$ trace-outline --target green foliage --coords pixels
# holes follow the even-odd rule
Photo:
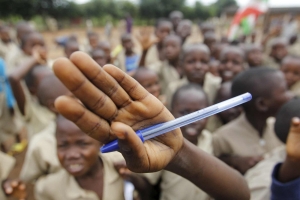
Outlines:
[[[211,6],[215,7],[217,16],[220,16],[222,12],[223,9],[227,7],[233,6],[237,6],[237,4],[235,0],[219,0]]]

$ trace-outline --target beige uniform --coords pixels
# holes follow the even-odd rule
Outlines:
[[[288,50],[289,54],[297,56],[300,56],[300,42],[296,42],[296,43],[288,47]]]
[[[159,57],[159,53],[157,47],[157,45],[152,45],[148,50],[147,54],[145,58],[145,67],[148,67],[152,65],[160,65],[161,61]]]
[[[2,182],[8,178],[9,174],[13,168],[15,164],[15,159],[12,157],[7,155],[0,151],[0,182],[2,186]],[[7,198],[1,186],[0,193],[0,199],[2,200],[6,200]]]
[[[264,160],[260,162],[252,168],[245,173],[245,178],[248,184],[250,190],[251,196],[251,200],[266,200],[270,199],[270,189],[272,181],[272,172],[276,164],[280,162],[284,162],[286,155],[285,146],[280,146],[275,149],[269,154],[266,155]]]
[[[162,180],[160,185],[161,193],[160,200],[206,200],[211,198],[192,183],[184,178],[166,170],[164,170],[154,173],[148,173],[143,175],[149,180],[152,185],[156,184],[161,177]],[[214,153],[213,152],[212,143],[212,138],[211,133],[204,129],[198,140],[198,147],[203,150],[210,154]]]
[[[4,59],[6,62],[7,60],[7,59],[9,56],[11,54],[18,51],[18,47],[15,43],[11,42],[7,44],[3,43],[1,39],[0,42],[0,57]]]
[[[97,194],[92,191],[88,191],[81,188],[73,176],[72,176],[65,170],[63,169],[58,172],[49,176],[41,178],[37,181],[35,188],[35,196],[37,200],[99,200]],[[99,155],[103,162],[104,177],[103,184],[103,195],[102,200],[124,200],[124,184],[123,180],[115,169],[112,162],[104,157]]]
[[[264,66],[275,69],[280,69],[280,64],[276,62],[275,61],[272,57],[265,55],[264,54],[263,62],[263,66]]]
[[[61,169],[61,166],[58,159],[57,154],[57,147],[55,135],[56,131],[56,126],[55,121],[51,121],[47,127],[32,138],[29,144],[25,159],[20,176],[21,180],[25,182],[29,182],[34,181],[44,175],[55,173]]]
[[[271,151],[282,144],[277,138],[274,132],[274,128],[275,118],[270,118],[268,119],[261,139],[258,132],[249,122],[246,118],[245,114],[243,112],[238,118],[232,121],[219,129],[214,133],[213,138],[213,142],[214,152],[216,156],[225,155],[253,156],[262,156],[267,153]]]
[[[219,89],[221,85],[222,79],[219,77],[215,76],[209,72],[207,72],[204,79],[204,84],[203,89],[207,95],[209,102],[209,103],[213,103],[214,100],[217,92]],[[177,81],[170,82],[168,85],[166,92],[167,100],[169,106],[171,102],[173,95],[176,91],[179,88],[184,85],[188,84],[189,82],[186,77],[182,79],[178,79]]]
[[[290,89],[291,92],[295,95],[299,97],[300,95],[300,81],[297,82],[293,85],[292,86]]]
[[[31,56],[25,54],[20,48],[17,48],[15,49],[7,55],[6,64],[7,68],[6,69],[8,70],[6,70],[8,74],[18,67],[22,64],[29,61],[31,58]]]
[[[208,121],[206,127],[206,129],[212,133],[213,133],[224,125],[220,119],[217,115],[214,115],[210,117],[209,116]]]

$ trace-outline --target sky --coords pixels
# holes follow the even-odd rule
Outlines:
[[[298,0],[269,0],[269,3],[271,7],[287,7],[300,6],[300,1]],[[200,0],[203,4],[208,5],[215,2],[217,0]],[[243,5],[247,4],[248,1],[246,0],[235,0],[239,3],[238,4],[242,6]],[[196,0],[186,0],[187,4],[190,5],[194,5],[195,1],[198,1]],[[79,3],[84,3],[90,1],[88,0],[70,0]],[[137,0],[131,0],[129,1],[135,2],[139,1]]]

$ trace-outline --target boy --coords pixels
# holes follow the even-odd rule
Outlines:
[[[80,52],[75,52],[70,59],[61,58],[56,61],[53,68],[55,73],[64,84],[84,103],[84,107],[76,100],[66,97],[61,97],[56,100],[55,105],[59,112],[75,123],[82,130],[102,143],[106,143],[113,138],[118,138],[119,150],[125,158],[127,166],[130,171],[144,173],[157,171],[165,169],[177,174],[189,180],[211,196],[216,199],[236,199],[240,200],[249,199],[249,191],[241,175],[214,157],[204,153],[188,141],[183,140],[180,129],[177,129],[163,135],[147,141],[143,144],[134,131],[151,125],[175,119],[159,100],[149,93],[131,77],[116,67],[111,65],[107,65],[102,68],[97,65],[87,54]],[[95,80],[95,73],[99,75]],[[72,77],[68,76],[71,72]],[[195,159],[197,157],[202,159]]]
[[[61,167],[57,158],[56,153],[56,144],[55,136],[56,125],[54,119],[49,122],[47,126],[33,137],[30,142],[27,150],[25,159],[20,176],[21,180],[25,182],[31,182],[41,177],[41,176],[50,174],[59,171]],[[54,114],[58,114],[54,106],[54,102],[57,97],[64,95],[71,95],[67,88],[52,74],[45,77],[40,83],[38,87],[37,96],[41,105],[45,107]]]
[[[261,47],[261,46],[253,44],[248,44],[245,49],[245,53],[246,61],[247,62],[249,67],[251,68],[256,67],[261,67],[263,64],[263,51]]]
[[[0,26],[0,57],[1,57],[5,60],[7,60],[8,54],[18,51],[18,47],[17,46],[12,40],[10,34],[10,28],[7,26]]]
[[[204,200],[209,198],[209,196],[190,182],[183,178],[171,172],[164,170],[155,173],[145,174],[145,177],[147,177],[151,184],[155,185],[161,179],[160,187],[161,191],[160,200],[172,199],[183,200]],[[195,112],[208,106],[208,101],[205,93],[199,85],[193,84],[188,84],[178,89],[175,93],[172,100],[171,107],[171,111],[175,118],[181,117],[190,113]],[[203,119],[205,120],[198,121],[192,124],[185,126],[181,128],[183,136],[189,141],[200,149],[204,151],[209,154],[213,154],[212,143],[212,137],[211,133],[204,129],[208,119]]]
[[[269,57],[265,58],[265,65],[275,69],[279,69],[282,61],[288,54],[288,41],[284,38],[274,38],[271,42],[271,51]]]
[[[180,37],[181,37],[182,41],[182,45],[183,47],[187,45],[193,43],[189,40],[192,33],[192,22],[189,20],[185,19],[185,20],[180,21],[176,30],[176,34]]]
[[[21,43],[22,38],[26,35],[30,33],[36,32],[35,31],[32,25],[25,21],[22,21],[20,22],[16,25],[16,32],[17,42],[20,43]]]
[[[204,22],[200,24],[199,23],[199,27],[202,34],[202,36],[204,36],[206,32],[215,32],[215,27],[212,23],[208,22]]]
[[[219,69],[220,67],[220,62],[217,60],[211,60],[209,63],[209,72],[213,75],[217,77],[220,77]]]
[[[173,29],[175,33],[177,29],[177,26],[178,28],[180,22],[182,21],[183,17],[183,13],[180,11],[172,11],[169,16],[169,18],[173,25]]]
[[[87,199],[96,200],[100,199],[105,200],[120,200],[124,199],[123,181],[114,167],[112,161],[99,154],[100,143],[94,139],[91,138],[84,133],[72,122],[59,115],[56,121],[57,126],[55,135],[57,143],[57,154],[60,164],[64,169],[54,174],[48,176],[37,181],[35,190],[36,198],[37,200],[58,199],[71,200],[80,198],[81,199]]]
[[[219,69],[222,80],[224,82],[233,80],[236,75],[237,75],[245,69],[245,62],[244,64],[245,57],[244,52],[241,48],[233,46],[226,46],[222,51],[220,57],[220,63],[221,61],[220,67]]]
[[[167,36],[163,42],[163,52],[166,58],[166,60],[160,65],[153,65],[149,66],[149,68],[156,72],[159,76],[160,84],[162,88],[162,94],[166,94],[167,88],[170,83],[181,79],[182,75],[182,73],[180,69],[179,57],[181,49],[181,42],[182,42],[180,37],[175,35],[169,35],[171,36]]]
[[[65,45],[64,48],[64,52],[66,57],[69,58],[73,52],[74,53],[75,51],[79,51],[79,45],[77,41],[75,40],[68,40]]]
[[[215,132],[213,140],[215,155],[219,157],[226,156],[223,160],[237,169],[243,174],[250,168],[254,166],[257,162],[261,160],[263,155],[269,152],[280,145],[282,144],[276,137],[273,130],[274,118],[269,118],[275,116],[279,108],[293,96],[291,94],[287,89],[286,83],[283,75],[280,71],[266,68],[252,68],[242,73],[235,78],[232,85],[232,96],[237,96],[247,92],[251,93],[253,98],[252,101],[242,105],[244,113],[234,120],[219,129]]]
[[[97,48],[97,46],[99,42],[99,37],[98,33],[94,32],[88,32],[87,35],[88,43],[85,48],[86,53],[87,52],[91,52],[93,49]]]
[[[210,50],[211,53],[215,51],[214,50],[213,48],[214,48],[218,41],[217,42],[217,37],[215,33],[216,32],[211,31],[209,31],[205,33],[203,37],[204,37],[203,42]]]
[[[299,96],[300,94],[300,57],[296,56],[288,56],[283,59],[281,67],[281,71],[284,73],[287,84],[289,89],[294,95]]]
[[[172,23],[167,20],[161,19],[159,19],[156,24],[155,29],[155,36],[157,37],[158,41],[158,43],[157,44],[153,44],[150,48],[146,49],[143,50],[143,54],[147,54],[145,56],[145,61],[144,66],[149,67],[147,66],[154,65],[159,65],[164,58],[163,55],[163,42],[166,37],[170,34],[173,28]],[[144,45],[142,44],[141,44],[142,46]]]
[[[96,49],[91,52],[91,56],[95,62],[101,66],[102,67],[107,64],[108,64],[107,62],[107,58],[105,52],[101,49]]]
[[[124,33],[121,38],[121,42],[123,47],[123,51],[118,54],[117,58],[117,62],[116,66],[128,73],[133,73],[133,71],[137,69],[139,64],[140,57],[134,50],[134,45],[133,43],[131,34],[128,33]]]
[[[106,60],[107,58],[106,62],[108,63],[112,63],[111,52],[111,44],[107,41],[102,41],[98,43],[98,47],[96,47],[104,51],[106,56]]]

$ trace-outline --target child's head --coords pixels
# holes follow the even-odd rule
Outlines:
[[[216,76],[220,76],[219,70],[220,64],[221,63],[217,60],[211,60],[209,63],[209,72],[214,75]]]
[[[10,28],[7,26],[1,26],[0,29],[0,39],[5,43],[7,43],[11,41],[10,32]]]
[[[19,22],[16,26],[16,32],[18,41],[19,41],[26,35],[30,33],[35,32],[34,28],[27,22],[23,21],[21,22]]]
[[[95,49],[91,52],[91,56],[95,62],[96,62],[102,67],[107,64],[107,58],[105,52],[101,49]]]
[[[291,88],[296,82],[300,81],[300,57],[296,56],[288,56],[284,58],[281,65],[281,71],[284,73],[285,77],[288,87],[289,88]]]
[[[71,93],[61,82],[54,74],[50,75],[49,75],[43,78],[38,85],[37,94],[38,99],[41,105],[45,106],[46,107],[51,111],[57,114],[58,113],[54,105],[55,100],[60,96],[67,95],[72,96]]]
[[[175,118],[181,117],[204,108],[208,106],[208,100],[206,95],[201,86],[200,86],[196,84],[189,84],[184,86],[183,86],[176,91],[173,96],[171,106],[171,111]],[[202,131],[205,127],[208,119],[204,119],[193,123],[188,125],[181,128],[183,135],[186,139],[193,143],[197,143],[198,138]]]
[[[63,117],[64,116],[58,115],[56,122],[57,126],[56,130],[57,152],[58,158],[63,168],[70,174],[75,177],[82,177],[96,170],[100,166],[99,153],[100,143],[94,139],[88,136],[82,131],[72,122]]]
[[[253,115],[266,117],[275,116],[279,108],[286,102],[292,98],[292,94],[288,91],[286,82],[283,74],[281,71],[268,68],[261,67],[259,68],[252,68],[243,72],[236,77],[235,78],[232,85],[232,96],[237,96],[249,92],[252,96],[252,100],[249,102],[242,105],[246,113],[253,114]]]
[[[99,42],[99,35],[95,32],[88,32],[87,35],[89,43],[92,48],[92,49],[96,48]]]
[[[180,11],[172,11],[169,16],[170,20],[172,23],[175,31],[176,31],[179,24],[183,18],[183,13]]]
[[[40,66],[36,66],[29,71],[26,75],[24,79],[27,86],[29,90],[32,95],[36,95],[37,93],[38,87],[41,81],[44,78],[49,75],[52,75],[53,73],[50,68],[46,67],[48,66],[38,65]]]
[[[192,22],[189,20],[186,19],[181,21],[180,22],[177,27],[176,32],[176,34],[182,38],[183,39],[185,39],[191,35],[192,31]]]
[[[31,32],[33,33],[30,33],[21,38],[21,48],[25,54],[30,55],[32,55],[34,47],[38,46],[45,47],[45,43],[43,37],[40,33],[36,32]]]
[[[245,47],[246,58],[247,64],[248,62],[249,67],[260,67],[262,66],[263,58],[263,54],[262,47],[260,45],[250,44]]]
[[[125,50],[125,54],[131,54],[133,53],[133,49],[134,45],[133,43],[131,34],[127,33],[124,33],[121,37],[121,41],[122,45]]]
[[[284,143],[286,143],[290,128],[291,122],[291,120],[295,117],[296,117],[300,118],[300,99],[296,98],[298,99],[293,99],[289,101],[280,108],[276,116],[276,121],[274,127],[275,132],[278,138]]]
[[[203,43],[208,46],[211,52],[213,52],[213,48],[217,42],[217,37],[215,33],[216,32],[210,31],[206,32],[204,35],[204,39]]]
[[[133,76],[133,78],[139,82],[147,91],[157,98],[160,96],[160,87],[158,75],[153,71],[145,67],[139,67]]]
[[[220,74],[223,80],[223,82],[230,81],[238,74],[244,70],[244,61],[245,57],[244,52],[241,48],[233,46],[227,46],[223,48],[223,49],[220,56],[220,63],[221,61],[220,68]]]
[[[207,46],[203,44],[196,44],[188,46],[187,47],[183,49],[181,56],[181,61],[184,73],[189,81],[189,82],[198,84],[203,85],[204,83],[204,79],[205,75],[209,70],[210,52]]]
[[[203,22],[205,23],[201,23],[200,26],[199,24],[200,30],[203,36],[206,32],[212,32],[210,31],[215,32],[215,26],[212,24],[208,22]]]
[[[276,38],[272,40],[271,45],[271,51],[270,56],[274,58],[276,62],[280,63],[283,59],[285,57],[288,55],[288,43],[287,39],[283,38]]]
[[[180,37],[176,35],[170,35],[166,37],[163,42],[163,52],[165,56],[168,61],[173,61],[178,59],[180,54],[182,41]]]
[[[234,107],[218,114],[218,115],[224,125],[231,121],[238,117],[241,113],[242,111],[241,107],[237,106],[239,107]],[[227,82],[222,84],[216,95],[215,103],[219,103],[223,101],[225,101],[231,98],[231,92],[232,82]]]
[[[98,43],[98,48],[104,51],[105,55],[106,55],[107,63],[111,63],[111,44],[107,41],[102,41]]]
[[[77,41],[75,40],[68,40],[65,45],[64,49],[65,55],[68,58],[70,58],[71,54],[77,51],[79,51],[79,45]]]
[[[156,23],[155,30],[155,34],[158,39],[160,43],[170,34],[173,28],[173,26],[171,22],[165,19],[159,19]]]

